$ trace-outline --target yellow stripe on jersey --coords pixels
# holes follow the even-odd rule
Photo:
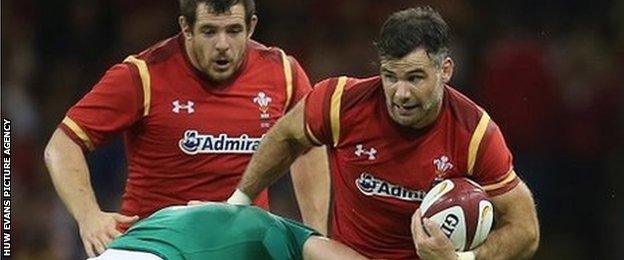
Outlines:
[[[84,130],[74,121],[70,118],[66,116],[62,121],[62,123],[66,125],[72,132],[74,132],[83,143],[90,151],[94,151],[94,146],[91,140]]]
[[[483,137],[487,129],[490,119],[489,115],[484,111],[477,126],[472,135],[469,146],[468,155],[468,160],[467,175],[473,175],[473,170],[478,152],[479,147]]]
[[[316,137],[312,132],[308,124],[306,122],[305,126],[307,133],[313,143],[317,145],[322,145],[322,143]]]
[[[293,81],[292,70],[291,65],[286,54],[280,49],[279,50],[280,52],[282,57],[283,65],[283,69],[285,78],[286,90],[286,100],[284,108],[284,110],[288,109],[289,106],[291,102],[293,90]]]
[[[146,62],[131,55],[126,58],[123,62],[129,62],[136,65],[138,69],[142,84],[144,101],[143,104],[143,116],[147,116],[149,114],[151,101],[151,81],[149,71]]]
[[[516,174],[514,170],[512,168],[507,174],[507,176],[501,181],[497,183],[492,184],[483,186],[483,188],[485,191],[489,191],[498,189],[503,187],[514,180],[516,176]]]
[[[343,76],[338,79],[338,82],[334,91],[331,98],[330,109],[330,118],[331,128],[333,139],[333,143],[334,147],[338,145],[340,134],[340,117],[341,99],[347,79],[347,76]]]

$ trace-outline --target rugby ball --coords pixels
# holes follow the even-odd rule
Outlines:
[[[451,178],[443,181],[434,186],[426,195],[420,205],[421,217],[426,217],[440,225],[442,232],[451,240],[455,247],[456,251],[468,251],[473,249],[482,243],[487,237],[493,224],[494,214],[494,209],[492,204],[484,190],[476,183],[466,178]]]

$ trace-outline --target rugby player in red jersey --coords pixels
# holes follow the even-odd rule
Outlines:
[[[255,197],[258,193],[278,178],[302,150],[312,146],[327,144],[329,151],[333,194],[331,236],[370,258],[395,259],[475,259],[490,259],[527,258],[533,255],[538,245],[539,231],[534,202],[530,191],[514,171],[511,154],[499,129],[484,110],[449,85],[454,67],[449,51],[448,27],[440,15],[430,7],[403,10],[393,14],[383,25],[377,45],[380,55],[380,75],[364,79],[344,77],[332,78],[318,83],[311,93],[269,131],[258,151],[253,157],[237,189],[229,201],[236,204]],[[486,242],[473,251],[456,254],[450,240],[439,232],[424,232],[422,224],[411,230],[411,217],[416,211],[426,193],[437,180],[459,176],[469,178],[481,184],[491,197],[496,211],[496,225]],[[431,228],[431,221],[425,220],[425,226]]]
[[[250,39],[257,22],[254,0],[180,0],[179,34],[158,43],[110,68],[94,88],[69,110],[50,140],[45,152],[46,163],[57,191],[78,224],[86,252],[90,257],[103,252],[110,241],[120,234],[116,226],[123,230],[131,223],[167,206],[185,204],[190,200],[223,201],[232,193],[253,153],[269,128],[311,90],[308,77],[296,60],[277,48],[267,47]],[[128,166],[128,176],[120,213],[103,212],[95,200],[84,153],[96,149],[120,133],[124,137]],[[326,155],[322,149],[310,152],[305,156],[316,163],[301,163],[309,166],[322,165],[317,162]],[[260,207],[269,207],[266,189],[255,201]],[[314,171],[324,171],[321,166]]]

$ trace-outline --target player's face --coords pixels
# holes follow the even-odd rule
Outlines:
[[[425,127],[433,123],[439,114],[443,97],[443,93],[444,83],[448,81],[452,75],[453,63],[450,58],[445,58],[442,62],[440,66],[436,65],[428,53],[422,48],[419,48],[400,59],[382,59],[381,64],[381,75],[388,111],[391,116],[398,124],[418,129]]]
[[[217,82],[221,82],[230,78],[240,66],[244,58],[246,45],[253,32],[257,21],[257,17],[253,15],[249,28],[245,21],[245,9],[242,3],[232,6],[228,12],[217,14],[213,13],[210,7],[205,4],[201,3],[197,5],[196,16],[196,21],[193,28],[185,27],[186,23],[181,16],[180,23],[189,47],[189,55],[193,65],[206,74],[213,80]]]

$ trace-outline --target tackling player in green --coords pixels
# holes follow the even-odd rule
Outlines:
[[[256,207],[215,203],[207,203],[193,206],[173,206],[161,210],[134,225],[123,235],[114,240],[103,254],[93,259],[102,260],[133,259],[139,260],[220,259],[366,259],[346,246],[324,237],[316,231],[301,224],[272,214]]]

